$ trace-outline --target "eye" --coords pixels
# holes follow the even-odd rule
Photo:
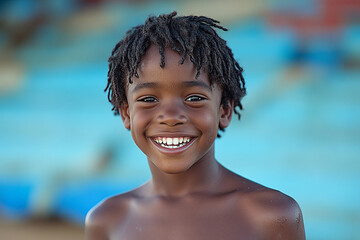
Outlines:
[[[207,99],[204,97],[196,95],[194,95],[187,97],[185,100],[185,101],[190,102],[197,102]]]
[[[155,97],[149,96],[144,96],[146,97],[142,97],[137,100],[138,102],[142,102],[149,103],[158,102],[158,101]]]

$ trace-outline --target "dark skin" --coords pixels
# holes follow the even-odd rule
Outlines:
[[[217,84],[210,86],[207,73],[203,72],[195,79],[196,69],[188,58],[181,66],[181,56],[170,49],[165,49],[166,63],[165,68],[159,68],[160,58],[157,46],[150,46],[139,67],[139,78],[133,78],[133,83],[127,86],[127,103],[122,104],[119,110],[125,127],[131,130],[132,137],[139,148],[146,154],[153,178],[135,190],[106,199],[91,210],[87,215],[85,231],[87,240],[117,239],[136,240],[140,239],[155,240],[208,240],[273,239],[300,240],[305,239],[303,220],[301,211],[296,201],[281,192],[267,188],[231,172],[218,163],[214,156],[214,142],[219,126],[226,128],[231,121],[233,105],[230,101],[227,107],[220,103],[221,97],[221,90]]]

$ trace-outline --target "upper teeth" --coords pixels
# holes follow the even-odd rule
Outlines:
[[[175,147],[179,147],[183,146],[190,141],[190,137],[156,137],[155,136],[154,141],[164,147],[168,147],[170,146]]]

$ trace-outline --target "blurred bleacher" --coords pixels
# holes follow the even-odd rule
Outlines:
[[[82,226],[86,212],[104,197],[123,192],[141,184],[150,177],[146,159],[132,142],[129,132],[124,129],[120,117],[112,116],[111,107],[103,90],[106,84],[107,58],[115,44],[129,27],[142,23],[149,14],[169,13],[176,8],[180,15],[201,14],[219,19],[229,32],[219,33],[228,43],[245,71],[248,93],[243,102],[244,108],[241,121],[234,120],[221,139],[217,140],[216,155],[220,162],[239,174],[270,187],[278,189],[295,198],[302,207],[308,239],[344,239],[353,240],[360,239],[360,189],[360,147],[360,94],[360,7],[352,1],[305,1],[284,5],[282,1],[234,1],[213,1],[204,9],[204,1],[167,2],[155,1],[122,2],[102,1],[48,1],[48,5],[25,0],[21,1],[2,1],[0,7],[0,138],[0,218],[14,221],[39,217],[56,216]],[[323,23],[320,13],[328,4],[339,4],[336,9],[343,9],[346,18],[340,14],[335,25]],[[311,21],[318,27],[308,31]],[[351,14],[346,10],[351,6]]]

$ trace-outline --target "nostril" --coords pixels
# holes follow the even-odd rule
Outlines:
[[[164,124],[170,126],[175,126],[180,125],[186,123],[187,119],[186,117],[182,115],[180,116],[171,116],[167,115],[169,116],[164,116],[160,117],[159,115],[158,121],[160,124]]]
[[[180,125],[185,123],[185,121],[180,121],[169,120],[165,121],[161,121],[160,124],[164,124],[170,126],[175,126]]]
[[[165,124],[169,126],[177,126],[177,125],[186,123],[187,119],[184,109],[182,107],[181,103],[178,104],[173,102],[169,102],[167,103],[163,103],[158,115],[157,114],[157,119],[158,123],[163,124]]]

